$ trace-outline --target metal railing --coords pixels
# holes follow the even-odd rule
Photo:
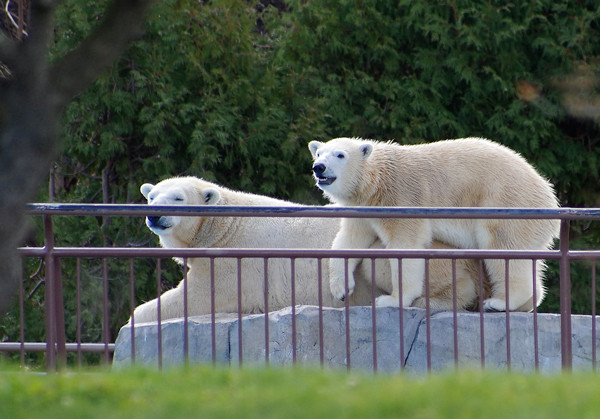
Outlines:
[[[43,258],[46,272],[45,285],[46,342],[26,342],[24,338],[23,310],[24,298],[22,288],[20,293],[21,321],[21,341],[0,343],[0,350],[21,352],[21,360],[29,351],[45,351],[47,369],[55,369],[65,365],[68,352],[76,352],[80,358],[82,352],[99,352],[108,363],[115,344],[109,338],[108,328],[109,320],[108,282],[106,270],[106,258],[129,258],[133,268],[133,258],[148,257],[157,259],[174,257],[187,258],[259,258],[315,258],[320,262],[325,258],[407,258],[481,259],[490,258],[506,259],[558,260],[560,271],[561,358],[563,369],[570,369],[572,365],[570,266],[572,260],[600,260],[600,250],[571,250],[569,241],[570,220],[600,220],[600,209],[578,209],[572,208],[550,209],[500,208],[402,208],[380,207],[324,207],[302,206],[285,207],[175,206],[68,204],[30,204],[28,210],[30,216],[43,216],[45,243],[43,247],[19,248],[22,258]],[[54,240],[53,217],[58,216],[136,216],[165,215],[231,217],[242,217],[413,218],[502,219],[560,219],[561,225],[558,249],[545,251],[444,249],[404,250],[371,249],[363,250],[299,249],[227,249],[205,248],[181,249],[102,247],[57,247]],[[79,279],[80,258],[103,258],[103,325],[102,342],[88,343],[77,338],[77,343],[66,342],[61,259],[76,258]],[[131,309],[135,308],[134,291],[135,274],[130,269]],[[595,320],[594,316],[593,329],[593,350],[595,363]],[[160,265],[157,276],[157,285],[160,286]],[[591,292],[595,296],[595,274]],[[213,355],[214,351],[214,311],[213,314]],[[595,316],[595,304],[594,299],[591,314]],[[373,365],[377,365],[375,347]],[[508,345],[508,359],[510,359],[510,345]],[[532,315],[538,315],[535,307]],[[295,305],[292,299],[292,314]],[[187,333],[184,338],[187,347]]]

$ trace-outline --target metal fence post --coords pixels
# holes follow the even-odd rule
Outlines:
[[[54,293],[55,303],[54,307],[55,311],[55,328],[57,359],[57,368],[60,369],[66,366],[67,353],[66,350],[66,338],[64,304],[62,281],[62,276],[60,258],[54,257]]]
[[[570,221],[567,219],[561,219],[560,236],[560,303],[561,325],[561,357],[563,370],[572,370],[572,342],[571,319],[571,295],[570,272],[569,243],[569,233]]]
[[[46,362],[48,370],[52,370],[62,367],[66,365],[66,340],[64,326],[64,312],[61,280],[60,275],[60,267],[57,259],[54,254],[54,235],[51,215],[45,215],[44,220],[45,242],[45,258],[46,270],[45,293],[46,327],[46,352],[47,358]]]
[[[52,253],[54,246],[54,242],[51,215],[44,215],[45,253],[45,263],[46,267],[45,278],[45,299],[46,321],[46,366],[49,371],[56,368],[56,354],[55,349],[56,343],[55,326],[55,312],[54,307],[56,302],[54,295],[54,278],[55,272],[54,263],[55,261]]]

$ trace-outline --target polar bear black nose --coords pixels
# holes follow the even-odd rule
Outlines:
[[[325,170],[326,170],[326,166],[324,164],[320,163],[316,164],[315,164],[312,169],[316,175],[322,175]]]
[[[161,216],[148,216],[147,219],[149,223],[151,226],[155,226],[158,224],[160,217]]]

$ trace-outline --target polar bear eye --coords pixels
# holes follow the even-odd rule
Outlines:
[[[173,201],[180,202],[184,200],[183,197],[177,196],[173,199],[175,200]]]
[[[341,159],[345,158],[345,155],[342,153],[338,153],[337,156],[337,158]]]

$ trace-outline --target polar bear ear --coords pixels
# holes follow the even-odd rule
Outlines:
[[[365,158],[367,158],[371,153],[373,149],[373,145],[369,143],[365,143],[360,146],[360,151]]]
[[[213,205],[217,203],[220,199],[221,198],[220,193],[217,189],[211,188],[207,188],[202,192],[202,196],[203,202],[207,205]]]
[[[311,141],[310,143],[309,141],[308,147],[313,157],[316,157],[316,153],[319,148],[323,145],[323,143],[318,141]]]
[[[154,186],[154,185],[149,183],[145,183],[140,187],[140,191],[145,198],[147,199],[148,197],[148,195]]]

